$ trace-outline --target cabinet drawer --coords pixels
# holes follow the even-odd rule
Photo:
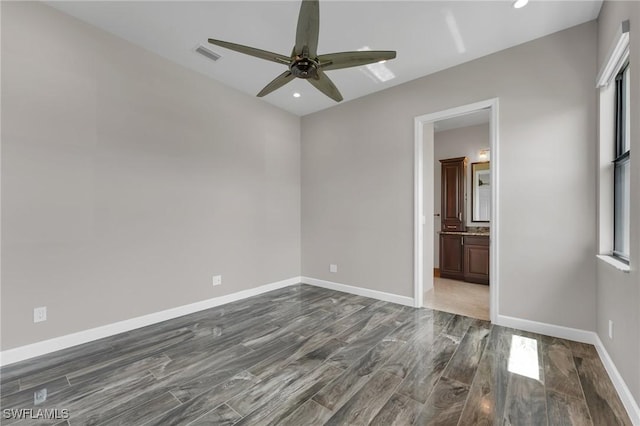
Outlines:
[[[489,246],[489,237],[487,236],[464,236],[464,239],[463,244],[466,245]]]

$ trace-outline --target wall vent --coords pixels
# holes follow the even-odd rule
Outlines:
[[[203,45],[200,45],[194,50],[198,53],[214,61],[216,61],[222,57],[218,54],[209,49]]]

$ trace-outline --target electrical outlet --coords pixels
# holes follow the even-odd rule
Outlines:
[[[611,320],[609,320],[609,326],[608,330],[609,338],[612,339],[613,339],[614,329],[614,322]]]
[[[329,268],[330,272],[335,273],[337,273],[338,268],[337,264],[330,264]]]
[[[220,275],[216,275],[212,277],[212,285],[214,286],[218,286],[222,284],[222,276]]]
[[[44,307],[40,307],[34,308],[33,317],[34,324],[35,323],[42,322],[47,320],[47,310],[46,306]]]
[[[38,405],[46,401],[47,397],[47,388],[44,388],[34,392],[34,405]]]

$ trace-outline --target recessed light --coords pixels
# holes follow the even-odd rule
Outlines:
[[[296,92],[294,94],[293,92],[293,96],[294,98],[298,98],[302,95],[300,93]]]
[[[513,7],[517,9],[522,8],[527,5],[529,0],[515,0],[513,3]]]

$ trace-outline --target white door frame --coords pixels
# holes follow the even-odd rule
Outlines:
[[[415,135],[414,200],[414,306],[422,308],[424,295],[424,241],[433,244],[435,233],[431,212],[425,217],[423,193],[426,189],[426,197],[433,197],[434,191],[433,184],[424,188],[424,174],[433,175],[434,153],[433,143],[425,147],[424,138],[424,129],[426,124],[470,113],[481,109],[490,108],[490,156],[491,166],[490,170],[492,186],[491,199],[490,275],[490,317],[492,322],[496,322],[498,316],[499,278],[498,260],[499,224],[498,194],[499,190],[499,163],[498,110],[499,102],[498,97],[446,110],[415,117],[414,121]],[[432,277],[433,263],[433,257],[426,264],[431,265],[428,276]]]

